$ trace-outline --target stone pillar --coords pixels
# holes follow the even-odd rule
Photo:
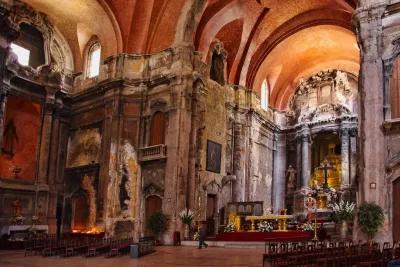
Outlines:
[[[197,80],[194,85],[192,96],[191,107],[191,124],[189,144],[189,156],[188,169],[187,202],[187,207],[192,210],[196,210],[196,154],[198,153],[197,140],[197,131],[198,127],[197,122],[197,107],[202,88],[204,86],[200,80]]]
[[[7,70],[7,62],[10,56],[10,50],[9,45],[13,40],[17,39],[19,35],[19,31],[13,26],[17,25],[10,25],[8,19],[9,15],[9,11],[1,6],[0,9],[0,147],[2,147],[2,142],[5,124],[4,126],[6,115],[7,102],[7,98],[10,88],[10,80],[12,76],[11,72]]]
[[[308,128],[304,130],[303,131],[301,135],[302,149],[302,164],[301,183],[301,189],[307,188],[309,187],[310,175],[310,147],[310,131]]]
[[[302,184],[302,146],[302,139],[301,137],[297,137],[296,140],[296,172],[297,170],[296,179],[296,190],[300,190],[302,188],[301,184]]]
[[[349,186],[350,182],[350,176],[349,155],[349,129],[347,128],[342,128],[340,129],[341,147],[341,163],[342,171],[341,184],[341,188],[345,188]]]
[[[43,184],[47,183],[48,172],[49,168],[49,157],[51,138],[52,124],[53,116],[54,104],[49,102],[44,105],[44,113],[42,122],[42,126],[40,146],[39,163],[38,182]]]
[[[383,75],[384,71],[383,65],[381,44],[383,35],[382,28],[382,15],[385,10],[385,6],[358,7],[353,16],[353,29],[357,35],[357,39],[360,49],[360,65],[359,86],[361,110],[360,115],[360,152],[363,154],[360,158],[360,184],[359,191],[362,202],[366,201],[373,202],[381,206],[386,210],[389,208],[385,206],[385,195],[387,188],[385,179],[381,178],[385,176],[385,160],[387,156],[387,150],[385,147],[385,137],[381,129],[382,124],[384,121],[384,79]],[[376,182],[376,189],[371,190],[369,186],[371,182]]]
[[[58,107],[55,109],[55,113],[53,117],[53,123],[51,137],[51,145],[50,154],[49,171],[48,184],[51,185],[55,184],[56,173],[58,165],[57,163],[58,161],[59,138],[60,128],[60,118],[61,108],[63,107]]]
[[[0,148],[2,147],[2,143],[5,125],[6,114],[7,106],[7,102],[9,90],[9,85],[4,83],[1,80],[2,86],[0,96]]]
[[[357,184],[357,180],[356,182],[357,176],[356,178],[357,174],[357,128],[353,128],[352,130],[351,128],[349,132],[350,144],[350,186],[356,186]]]
[[[234,145],[233,154],[234,152],[233,161],[233,172],[236,176],[236,180],[233,184],[233,202],[241,202],[245,200],[245,192],[246,184],[245,186],[246,174],[246,127],[245,123],[241,123],[237,121],[234,124]]]
[[[287,164],[286,163],[287,156],[286,136],[282,134],[276,134],[276,150],[274,154],[274,161],[273,194],[273,210],[275,214],[278,214],[279,209],[285,208],[285,177]]]

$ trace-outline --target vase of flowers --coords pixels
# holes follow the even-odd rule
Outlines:
[[[303,225],[303,232],[313,232],[314,230],[314,225],[311,223],[306,223],[304,224]]]
[[[23,215],[18,215],[20,216],[15,217],[16,222],[21,225],[23,225],[24,220],[25,218],[21,216]]]
[[[354,202],[350,202],[341,200],[339,203],[340,204],[336,203],[331,206],[334,212],[341,223],[340,234],[341,232],[341,236],[342,240],[347,238],[348,228],[348,221],[352,221],[354,216],[353,215],[355,204]]]
[[[272,224],[266,221],[261,221],[263,222],[259,223],[259,231],[262,232],[272,232],[273,228]]]
[[[236,230],[234,225],[233,224],[229,224],[225,227],[224,232],[235,232]]]
[[[191,223],[194,217],[194,213],[189,209],[183,209],[179,214],[180,219],[184,226],[184,240],[189,240],[189,226]]]

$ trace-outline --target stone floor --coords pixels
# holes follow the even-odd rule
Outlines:
[[[106,259],[102,257],[91,258],[87,259],[79,256],[65,259],[57,257],[43,258],[40,256],[24,257],[23,251],[0,251],[0,267],[65,267],[69,266],[78,267],[92,266],[99,267],[120,267],[124,266],[135,267],[144,267],[185,266],[189,267],[204,266],[226,266],[233,267],[237,266],[256,267],[262,266],[262,257],[263,249],[247,248],[229,248],[211,247],[200,249],[193,247],[164,247],[157,247],[157,252],[144,256],[139,259],[130,259],[129,256],[123,256],[118,258]]]

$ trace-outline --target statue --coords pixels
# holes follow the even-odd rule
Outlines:
[[[18,199],[14,201],[14,211],[13,216],[16,217],[20,217],[21,215],[21,211],[20,200]]]
[[[14,123],[14,119],[10,119],[5,129],[3,137],[4,138],[2,152],[8,155],[13,156],[14,156],[13,150],[14,138],[18,143],[18,137],[16,127]]]
[[[293,192],[296,187],[296,174],[297,172],[290,164],[289,167],[287,171],[288,180],[287,189],[288,187],[288,192]]]

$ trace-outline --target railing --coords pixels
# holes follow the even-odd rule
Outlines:
[[[161,159],[165,159],[166,157],[166,146],[164,145],[158,145],[154,146],[151,146],[143,148],[140,149],[139,158],[140,161],[147,161]]]

